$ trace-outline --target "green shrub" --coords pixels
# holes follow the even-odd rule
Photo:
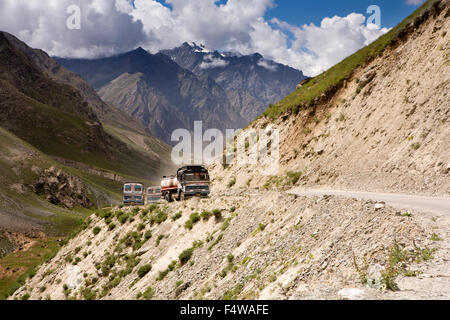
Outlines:
[[[221,227],[221,231],[225,231],[229,226],[232,219],[231,218],[227,218],[229,219],[226,219],[223,223]]]
[[[155,223],[160,224],[167,220],[168,216],[164,211],[160,210],[158,210],[158,212],[152,216],[151,221],[152,225],[153,224]]]
[[[200,215],[203,220],[205,221],[209,220],[212,215],[212,213],[208,211],[203,211]]]
[[[151,271],[152,267],[150,264],[146,264],[148,265],[145,265],[140,268],[139,268],[138,272],[138,276],[141,278],[142,278]]]
[[[149,240],[152,236],[152,232],[149,230],[145,232],[144,236],[145,240]]]
[[[99,226],[95,227],[93,230],[93,234],[96,235],[100,233],[101,229]]]
[[[213,215],[214,215],[216,220],[219,221],[222,219],[222,210],[220,209],[214,209],[213,211]]]
[[[415,143],[411,145],[411,148],[414,150],[418,150],[421,146],[421,144],[419,143]]]
[[[165,236],[166,235],[159,235],[156,241],[156,246],[160,246],[159,245],[162,239],[163,240]]]
[[[124,224],[128,221],[129,217],[128,215],[122,212],[122,213],[117,216],[118,221],[122,224]]]
[[[179,260],[181,265],[183,266],[184,265],[190,260],[193,254],[194,250],[194,248],[190,248],[185,250],[179,255]]]
[[[181,218],[182,216],[182,212],[180,211],[181,212],[177,212],[176,214],[172,216],[172,220],[175,221]]]
[[[190,219],[194,224],[198,222],[199,220],[200,222],[200,217],[198,213],[193,213],[192,215],[191,213]]]
[[[90,288],[83,288],[81,291],[82,296],[84,300],[96,300],[97,296],[97,292],[93,290]]]
[[[167,269],[163,271],[160,271],[157,279],[158,281],[162,281],[167,275],[170,271]]]
[[[142,296],[145,300],[149,300],[152,299],[155,293],[153,289],[150,287],[148,288],[147,288],[145,292],[142,295]]]
[[[194,224],[193,224],[192,220],[187,220],[185,224],[185,228],[189,230],[192,230]]]

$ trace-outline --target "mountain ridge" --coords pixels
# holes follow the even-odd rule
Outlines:
[[[107,58],[87,60],[83,59],[56,59],[60,64],[78,74],[94,87],[104,100],[140,120],[154,134],[167,143],[171,143],[171,134],[175,129],[182,128],[193,130],[193,121],[202,120],[205,128],[230,129],[236,129],[244,127],[267,107],[270,102],[274,102],[293,90],[304,77],[302,73],[286,66],[273,64],[282,71],[274,71],[258,65],[264,58],[258,54],[244,56],[236,54],[228,54],[230,68],[226,75],[212,69],[208,72],[198,72],[201,61],[197,59],[195,68],[190,69],[167,51],[152,54],[140,47],[132,51]],[[191,54],[199,54],[198,58],[204,59],[206,52],[189,46]],[[221,57],[226,54],[219,54],[216,50],[215,54]]]

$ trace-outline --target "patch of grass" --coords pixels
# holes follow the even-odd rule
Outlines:
[[[47,238],[45,239],[39,239],[29,250],[25,251],[12,253],[0,259],[0,266],[4,268],[8,268],[12,270],[16,269],[18,271],[9,276],[0,279],[0,300],[5,299],[12,295],[15,291],[25,284],[26,279],[35,274],[38,266],[52,259],[60,249],[58,242],[56,242],[57,238]]]
[[[229,226],[232,219],[233,218],[227,218],[223,223],[221,227],[221,231],[225,231]]]
[[[233,289],[226,291],[222,298],[222,300],[235,300],[241,293],[244,287],[244,284],[242,283],[238,283]]]
[[[298,181],[302,175],[302,172],[300,172],[288,171],[286,175],[289,179],[291,181],[289,181],[291,185],[295,185]]]
[[[442,241],[443,239],[439,237],[439,235],[435,233],[434,232],[430,239],[433,241],[437,242],[438,241]]]
[[[211,218],[212,214],[210,211],[203,211],[200,215],[200,216],[204,221],[208,221]]]
[[[159,235],[157,238],[156,243],[156,247],[158,247],[162,239],[163,240],[165,237],[165,235]]]
[[[183,284],[183,280],[178,280],[177,282],[176,280],[175,287],[179,288],[177,287],[179,287]]]
[[[222,232],[221,234],[219,234],[215,241],[209,246],[211,247],[208,247],[208,251],[210,251],[222,240],[223,236]]]
[[[415,151],[419,149],[421,146],[421,144],[419,143],[414,143],[411,145],[411,149],[415,150]]]

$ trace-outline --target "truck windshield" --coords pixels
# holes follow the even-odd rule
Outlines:
[[[186,173],[185,177],[186,181],[209,181],[209,175],[206,173]]]

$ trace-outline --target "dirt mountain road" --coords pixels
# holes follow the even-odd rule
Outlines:
[[[293,189],[289,193],[300,196],[322,196],[327,195],[340,196],[365,200],[370,200],[384,202],[393,207],[400,209],[424,211],[439,214],[450,215],[450,198],[442,197],[435,197],[412,195],[405,194],[383,193],[351,191],[327,190],[304,190]]]

